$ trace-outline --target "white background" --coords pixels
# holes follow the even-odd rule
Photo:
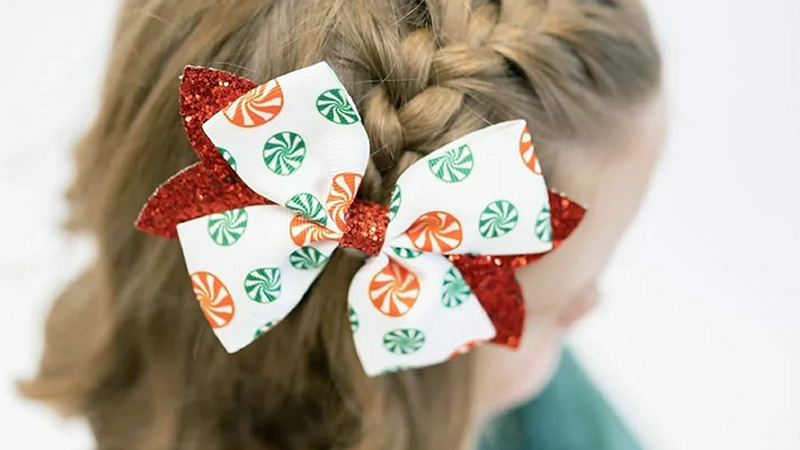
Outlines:
[[[642,214],[627,236],[602,284],[605,300],[601,308],[570,337],[585,365],[647,444],[652,449],[800,450],[800,239],[800,87],[800,3],[795,0],[651,0],[651,10],[664,47],[671,111],[671,137]],[[3,106],[0,110],[0,188],[3,212],[0,222],[0,287],[7,314],[0,331],[0,449],[90,449],[93,444],[83,423],[66,421],[42,407],[21,401],[13,391],[12,379],[32,374],[41,348],[42,320],[51,299],[91,256],[91,247],[86,240],[67,240],[56,228],[65,211],[61,196],[72,172],[68,151],[89,121],[96,107],[116,3],[108,0],[40,1],[6,2],[0,15],[0,79]]]

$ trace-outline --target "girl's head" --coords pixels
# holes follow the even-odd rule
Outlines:
[[[46,348],[39,378],[21,386],[27,395],[88,416],[101,448],[182,449],[231,448],[274,448],[449,449],[468,444],[469,434],[487,415],[535,393],[553,366],[560,333],[592,301],[593,281],[638,206],[659,141],[659,58],[644,11],[636,0],[168,0],[124,1],[99,115],[77,150],[78,176],[70,192],[73,228],[94,234],[99,250],[94,264],[60,296],[49,316]],[[182,130],[176,98],[179,75],[186,63],[220,68],[260,82],[322,60],[330,62],[356,102],[371,142],[371,156],[359,197],[386,204],[398,174],[423,155],[460,136],[496,122],[523,117],[529,123],[549,185],[589,205],[590,211],[572,238],[556,252],[518,273],[529,313],[521,348],[515,352],[486,345],[466,356],[432,367],[368,379],[355,356],[347,315],[347,286],[364,259],[338,250],[299,307],[271,331],[237,354],[228,355],[214,337],[194,300],[178,244],[139,233],[132,227],[140,208],[157,185],[195,159]]]

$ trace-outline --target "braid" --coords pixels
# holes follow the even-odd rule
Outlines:
[[[368,179],[380,201],[385,201],[399,174],[423,155],[460,136],[490,123],[521,117],[529,122],[536,133],[538,146],[544,150],[553,139],[582,138],[603,126],[598,119],[608,108],[608,99],[615,99],[622,105],[644,95],[657,83],[659,66],[653,42],[636,40],[642,33],[643,13],[636,3],[626,0],[603,2],[580,2],[576,0],[534,0],[472,1],[422,0],[389,2],[373,0],[352,9],[352,28],[342,31],[343,36],[357,39],[352,48],[360,49],[360,53],[348,59],[364,72],[358,80],[371,86],[359,99],[365,126],[372,142],[372,177],[382,176],[382,180]],[[651,55],[653,61],[630,63],[643,55]]]
[[[450,37],[443,37],[441,26],[455,26],[439,20],[438,9],[431,5],[425,10],[418,8],[415,20],[406,21],[408,29],[383,27],[379,18],[372,18],[380,35],[387,33],[394,34],[391,39],[380,38],[380,49],[366,41],[363,53],[381,57],[387,41],[396,45],[391,55],[386,55],[392,62],[380,61],[362,65],[378,70],[370,76],[374,84],[361,102],[365,126],[372,142],[372,161],[377,171],[383,175],[381,197],[383,201],[401,172],[423,155],[460,135],[486,124],[486,120],[472,104],[474,100],[469,96],[477,92],[491,90],[491,78],[502,79],[508,74],[503,58],[479,44],[489,36],[497,17],[497,6],[487,4],[473,10],[465,6],[459,6],[461,13],[454,15],[468,21],[459,27],[458,41],[448,44]]]

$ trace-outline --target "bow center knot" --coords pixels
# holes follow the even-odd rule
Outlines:
[[[359,200],[355,200],[351,205],[348,211],[342,237],[340,243],[340,247],[358,249],[370,256],[377,255],[382,248],[386,237],[386,231],[389,221],[389,212],[388,208],[380,204]]]

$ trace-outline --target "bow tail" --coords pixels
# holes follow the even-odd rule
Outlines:
[[[204,216],[181,223],[176,227],[196,298],[206,318],[225,349],[231,353],[243,348],[281,320],[294,309],[326,264],[337,243],[329,240],[310,224],[301,220],[300,229],[293,213],[277,205],[257,205]]]
[[[445,256],[394,247],[392,254],[382,253],[371,259],[357,272],[350,286],[349,298],[355,346],[365,372],[370,376],[404,369],[427,366],[440,363],[467,351],[480,342],[492,339],[496,333],[494,326],[467,283],[452,263]]]

